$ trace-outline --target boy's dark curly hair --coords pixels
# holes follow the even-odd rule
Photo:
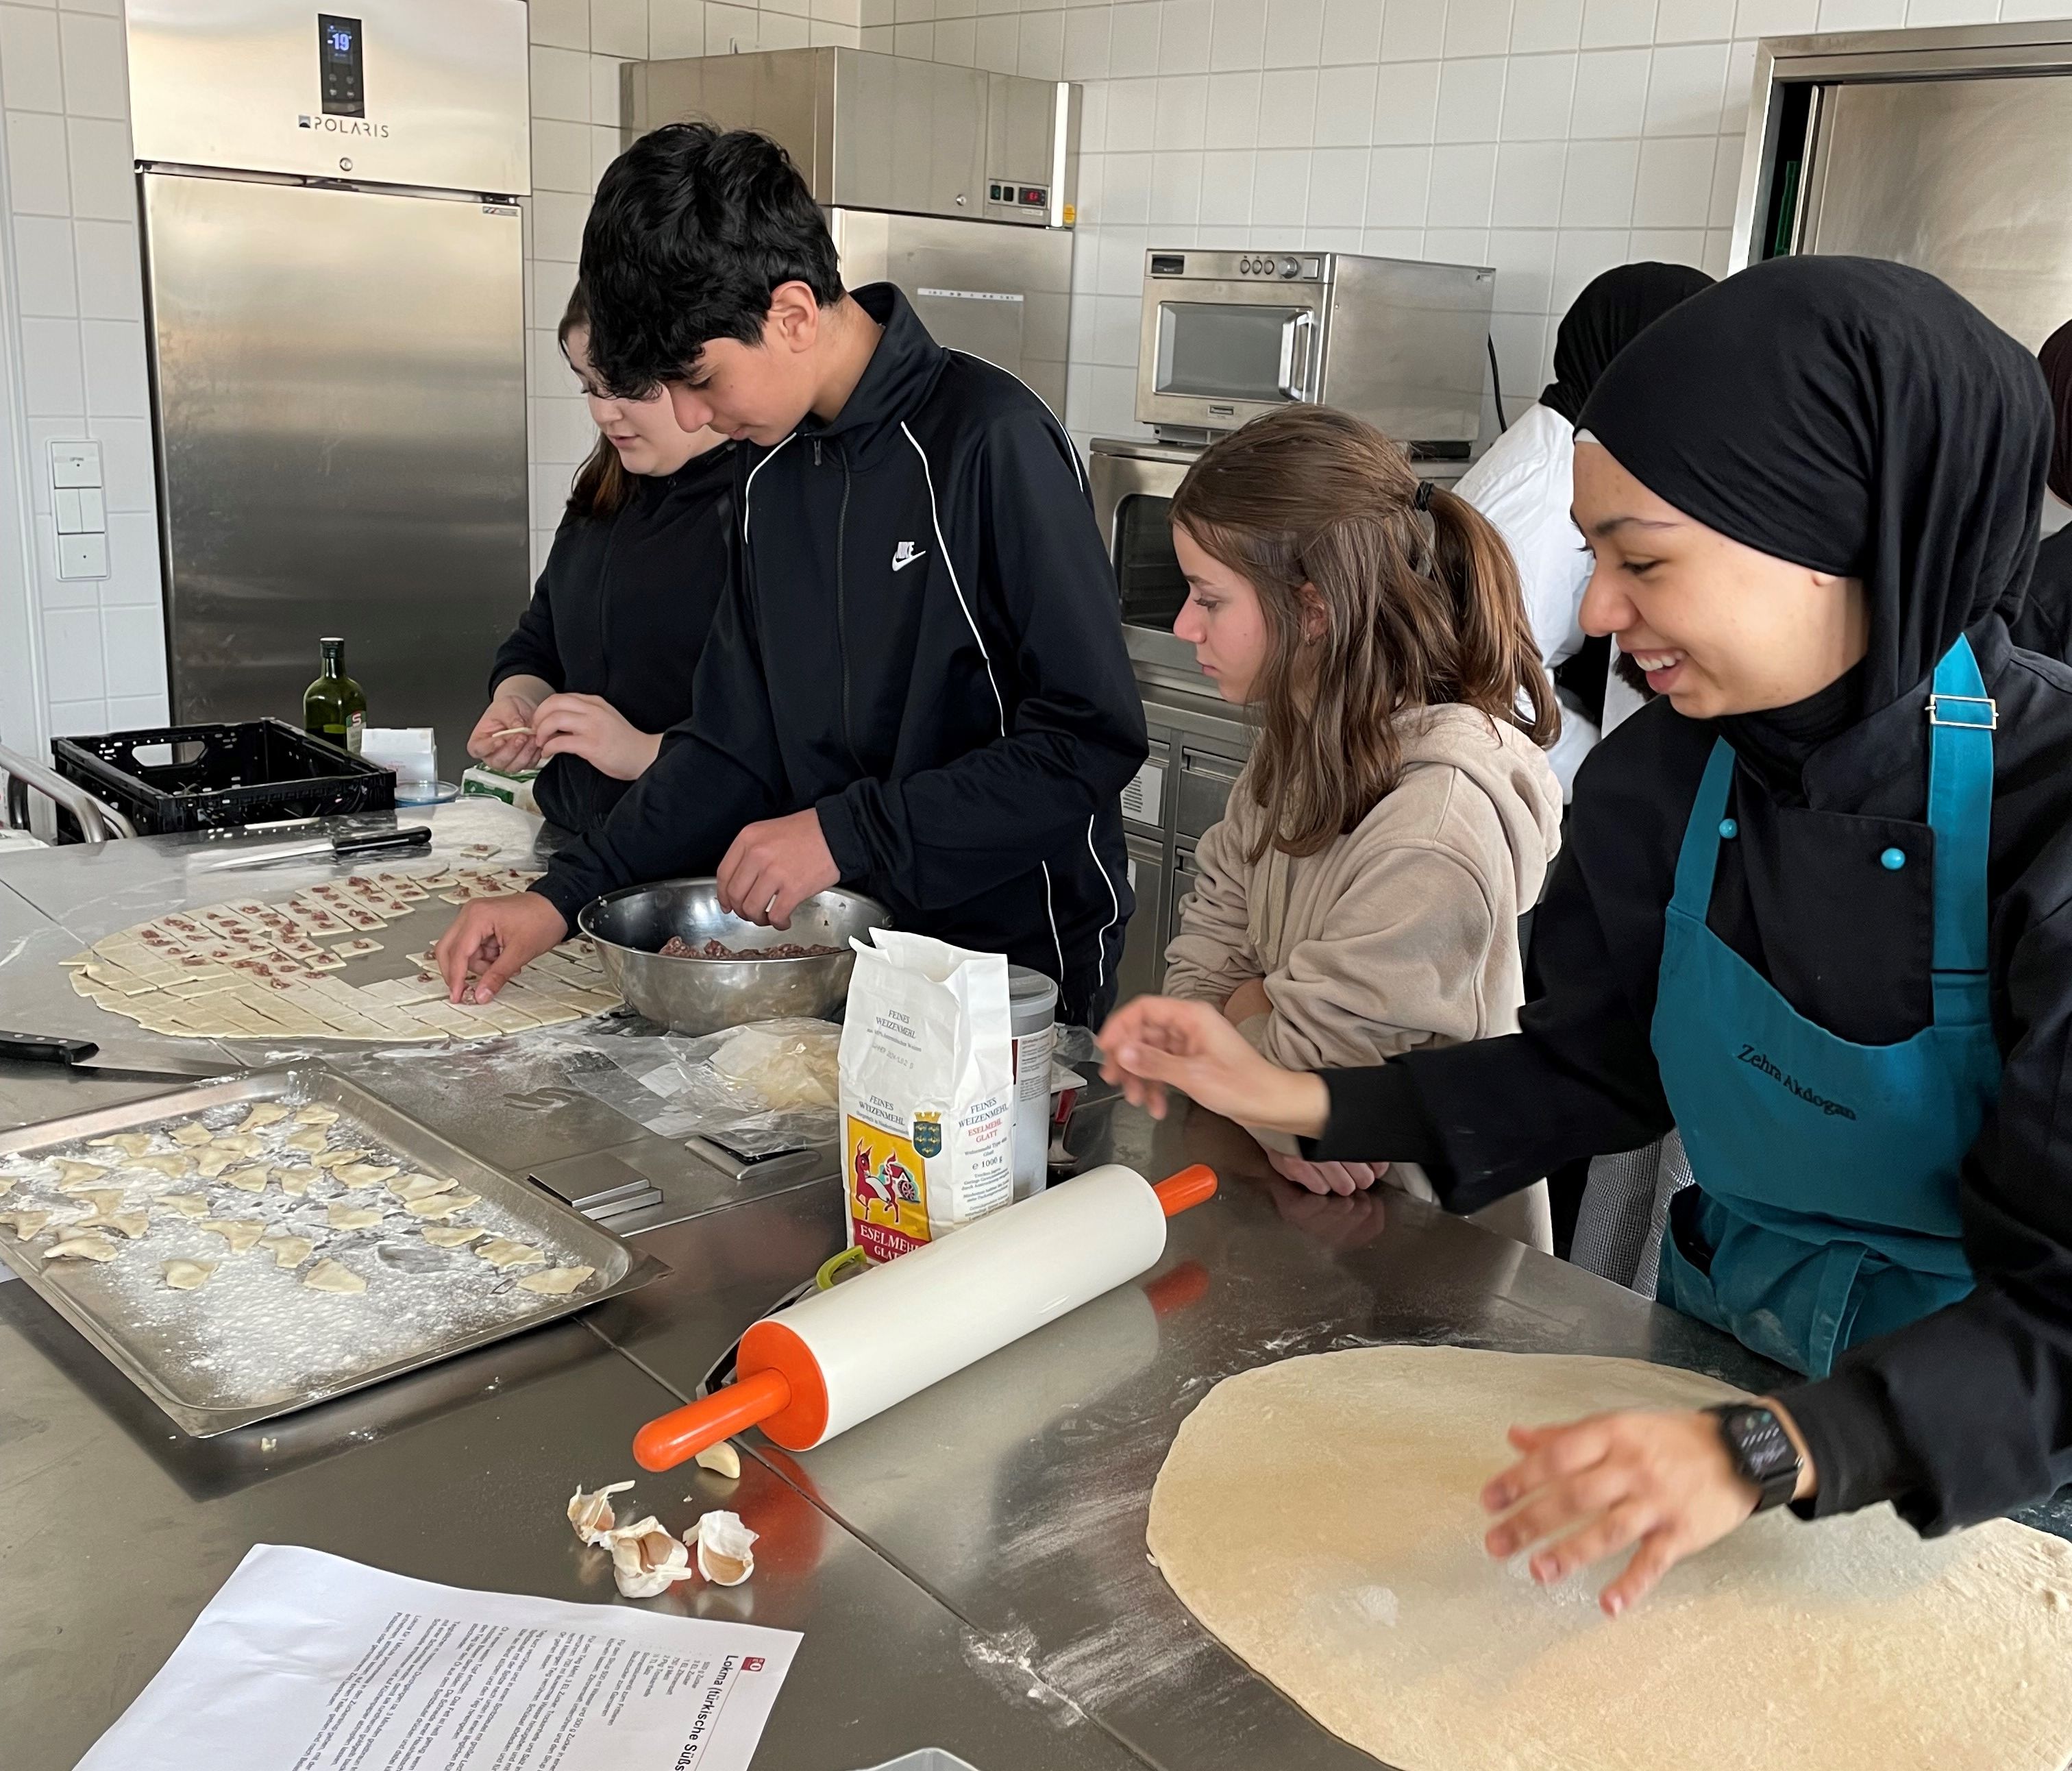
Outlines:
[[[824,216],[784,149],[765,136],[747,130],[722,131],[704,122],[668,124],[639,138],[610,165],[602,180],[584,232],[580,274],[590,310],[590,356],[596,377],[618,397],[645,397],[660,381],[683,375],[711,339],[758,343],[774,290],[787,281],[804,282],[824,307],[843,294],[837,257]]]

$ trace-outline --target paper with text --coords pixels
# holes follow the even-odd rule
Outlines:
[[[84,1771],[746,1771],[800,1638],[797,1633],[646,1611],[450,1588],[393,1575],[308,1548],[261,1545],[251,1550],[148,1687],[80,1764]]]

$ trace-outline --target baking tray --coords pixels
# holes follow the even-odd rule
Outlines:
[[[299,1298],[293,1275],[278,1271],[248,1279],[242,1263],[265,1264],[257,1249],[229,1254],[221,1238],[207,1236],[207,1256],[236,1270],[239,1299],[266,1287],[240,1335],[241,1301],[216,1301],[199,1322],[168,1299],[211,1300],[218,1281],[199,1291],[170,1295],[144,1277],[192,1228],[183,1221],[154,1216],[150,1231],[158,1246],[125,1243],[117,1262],[42,1262],[10,1236],[3,1244],[20,1276],[189,1435],[204,1439],[319,1403],[561,1317],[635,1289],[669,1271],[549,1195],[504,1174],[325,1065],[304,1063],[277,1068],[0,1133],[0,1157],[48,1152],[88,1139],[260,1102],[329,1105],[342,1116],[331,1131],[385,1149],[409,1165],[452,1178],[483,1201],[468,1220],[540,1243],[560,1262],[591,1265],[597,1275],[580,1293],[561,1298],[518,1291],[515,1275],[493,1279],[457,1261],[438,1270],[465,1276],[460,1322],[427,1324],[417,1339],[417,1318],[438,1300],[425,1274],[383,1258],[381,1249],[413,1246],[379,1230],[339,1234],[323,1256],[349,1237],[379,1282],[356,1299]],[[256,1382],[240,1394],[237,1357],[270,1349],[282,1336],[274,1324],[286,1320],[301,1331],[323,1320],[309,1312],[339,1304],[372,1308],[358,1328],[343,1314],[337,1345],[373,1330],[368,1345],[344,1350],[319,1378]],[[322,1195],[289,1207],[270,1190],[255,1200],[236,1196],[237,1211],[295,1217],[298,1227],[325,1203]],[[17,1187],[3,1203],[30,1204],[31,1188]],[[157,1184],[179,1189],[199,1184],[192,1180]]]

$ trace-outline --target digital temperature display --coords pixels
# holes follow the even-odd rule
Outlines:
[[[365,116],[362,20],[356,18],[320,13],[318,19],[322,109],[324,114],[357,117]]]

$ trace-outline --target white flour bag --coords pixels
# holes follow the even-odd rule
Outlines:
[[[890,1260],[1012,1201],[1012,1126],[1014,1080],[1008,966],[1005,956],[965,950],[915,933],[878,929],[874,948],[859,939],[839,1050],[839,1091],[849,1205],[849,1240],[876,1261]]]

